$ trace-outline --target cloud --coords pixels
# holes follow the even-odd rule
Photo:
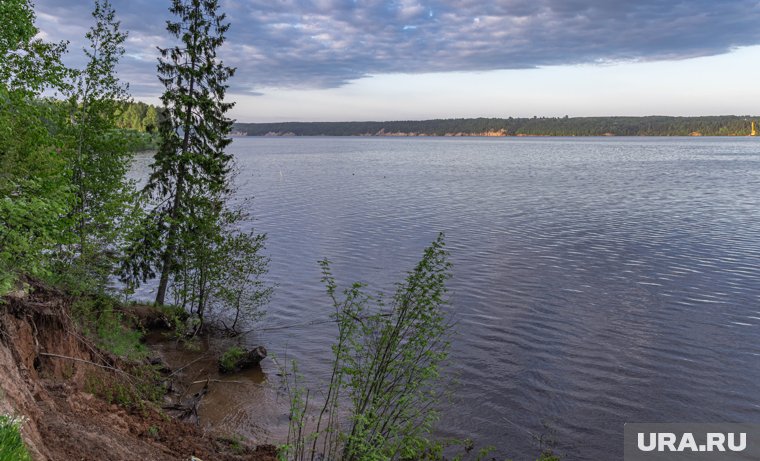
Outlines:
[[[724,53],[738,47],[760,44],[760,3],[732,0],[635,0],[451,0],[225,0],[222,5],[232,25],[221,55],[226,64],[239,68],[232,84],[232,92],[254,93],[270,88],[332,88],[369,75],[530,68],[555,65],[684,59]],[[170,3],[147,0],[112,0],[125,29],[131,32],[121,74],[131,82],[135,94],[156,95],[161,89],[155,77],[156,47],[172,43],[164,30]],[[38,24],[48,38],[72,40],[72,50],[78,50],[90,19],[88,3],[75,0],[37,0]],[[72,52],[72,63],[80,58]]]

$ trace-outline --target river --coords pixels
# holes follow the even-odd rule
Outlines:
[[[389,293],[439,231],[445,232],[453,266],[449,306],[457,324],[445,377],[453,381],[453,399],[443,407],[440,435],[473,438],[477,446],[496,445],[498,455],[520,460],[535,459],[539,448],[534,436],[556,441],[556,451],[566,459],[621,459],[624,422],[760,422],[760,140],[745,138],[237,138],[229,149],[236,157],[238,196],[248,198],[257,231],[268,233],[267,253],[272,257],[269,279],[279,284],[260,331],[247,338],[251,344],[263,344],[279,358],[296,359],[312,385],[327,374],[335,325],[321,322],[332,312],[316,261],[328,258],[341,285],[360,280]],[[134,174],[145,178],[151,156],[143,153],[136,158]],[[275,383],[277,368],[268,362],[263,369]],[[256,421],[257,408],[252,402],[248,419]],[[284,414],[269,422],[285,424]]]

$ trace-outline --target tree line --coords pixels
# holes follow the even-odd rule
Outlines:
[[[356,122],[292,122],[270,123],[235,123],[233,130],[251,136],[281,135],[310,136],[378,136],[386,135],[457,136],[499,135],[510,136],[691,136],[695,135],[710,136],[741,136],[751,134],[751,122],[760,118],[751,116],[710,116],[690,117],[649,116],[645,117],[564,117],[439,119],[418,121]]]

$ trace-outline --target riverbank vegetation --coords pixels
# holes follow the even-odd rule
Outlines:
[[[236,330],[241,316],[256,317],[259,307],[267,301],[272,289],[265,287],[260,277],[266,273],[268,259],[261,256],[266,236],[240,229],[240,223],[249,218],[243,211],[229,209],[228,199],[232,191],[233,158],[224,150],[229,144],[232,121],[225,115],[234,105],[224,101],[228,79],[234,75],[235,69],[223,65],[216,57],[217,50],[224,42],[228,25],[217,1],[175,1],[170,9],[178,21],[167,24],[167,30],[179,43],[175,46],[162,49],[158,67],[159,79],[166,87],[162,97],[163,108],[158,127],[160,142],[144,192],[141,209],[147,210],[129,236],[121,269],[122,280],[132,287],[158,276],[155,304],[165,305],[169,290],[174,303],[186,309],[191,316],[193,336],[204,328],[210,311],[214,306],[234,310],[234,317],[230,329]]]
[[[364,284],[356,283],[340,293],[327,261],[322,261],[323,279],[334,309],[333,315],[338,327],[337,341],[333,348],[332,374],[326,389],[318,393],[302,387],[295,372],[288,388],[292,400],[288,443],[283,449],[283,458],[292,460],[337,459],[348,461],[392,459],[422,459],[433,455],[435,443],[432,433],[444,387],[440,381],[440,365],[448,356],[450,327],[443,307],[446,302],[446,281],[449,277],[450,268],[442,235],[438,236],[388,303],[383,296],[368,294]],[[309,396],[325,395],[314,421],[309,421],[314,399]],[[343,404],[348,404],[345,418],[340,417]]]
[[[246,448],[234,457],[198,444],[216,443],[197,432],[161,422],[152,424],[154,440],[164,434],[193,434],[199,442],[179,444],[157,451],[144,447],[134,431],[92,427],[107,406],[115,403],[128,412],[121,423],[134,426],[161,413],[160,402],[168,397],[171,382],[143,342],[144,327],[139,320],[139,307],[119,302],[113,283],[124,267],[160,268],[178,306],[165,308],[163,297],[152,314],[181,335],[197,335],[213,313],[230,333],[258,317],[272,290],[261,281],[269,260],[263,255],[265,236],[240,229],[249,216],[225,204],[231,188],[232,158],[224,152],[231,123],[223,114],[232,105],[224,103],[225,81],[233,72],[217,61],[215,51],[223,42],[226,26],[217,2],[204,0],[174,1],[172,11],[179,18],[168,29],[181,43],[165,51],[164,80],[163,118],[148,106],[137,127],[131,113],[141,106],[132,102],[116,71],[127,37],[109,0],[94,0],[92,26],[87,34],[86,63],[80,70],[63,65],[67,43],[48,43],[38,35],[32,3],[27,0],[10,0],[0,3],[0,366],[1,412],[31,416],[28,429],[17,420],[2,420],[3,445],[17,431],[31,444],[33,456],[47,459],[84,458],[122,459],[141,450],[147,459],[171,459],[196,453],[216,459],[272,459],[272,452],[251,458]],[[134,151],[151,145],[160,141],[149,186],[142,192],[127,177]],[[81,420],[78,409],[88,409],[87,433],[106,433],[101,441],[50,424],[49,420]],[[168,211],[159,204],[169,193],[181,198]],[[50,401],[45,413],[34,409],[38,399]],[[80,447],[66,444],[67,437],[84,441]],[[88,402],[84,395],[94,395],[106,403]],[[114,445],[109,453],[101,452],[104,441]],[[137,281],[125,277],[127,292]],[[146,249],[138,263],[135,248]],[[187,31],[192,28],[191,40],[182,43]],[[9,456],[17,460],[24,445]],[[181,399],[175,405],[189,408]],[[80,407],[69,407],[76,398]]]
[[[236,123],[234,131],[250,136],[480,136],[697,136],[750,136],[753,121],[758,122],[760,118],[752,116],[720,116],[686,117],[648,116],[644,117],[561,117],[444,119],[413,121],[359,122],[291,122],[269,123]]]

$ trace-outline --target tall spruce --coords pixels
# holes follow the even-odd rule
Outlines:
[[[196,234],[201,230],[215,232],[220,215],[224,209],[223,199],[229,191],[231,156],[225,152],[233,121],[224,115],[234,104],[224,102],[228,79],[234,74],[235,69],[225,66],[217,57],[217,51],[223,43],[229,26],[217,0],[174,0],[170,10],[178,19],[167,23],[167,31],[181,42],[176,46],[159,50],[161,55],[158,66],[159,78],[166,88],[162,98],[163,116],[159,124],[160,144],[145,191],[153,203],[145,219],[142,233],[132,246],[125,265],[126,277],[131,280],[146,280],[160,273],[156,304],[164,304],[171,277],[186,273],[194,268],[182,267],[188,259],[182,257],[182,247],[189,244],[197,246],[210,239],[197,239]]]
[[[125,52],[123,44],[128,35],[120,30],[120,23],[109,0],[96,0],[92,14],[95,22],[86,35],[90,43],[84,50],[89,62],[84,69],[77,72],[69,95],[71,159],[73,189],[76,197],[73,216],[76,242],[72,265],[67,272],[75,274],[77,284],[92,282],[100,286],[112,272],[112,261],[105,250],[119,240],[121,229],[126,223],[125,214],[132,201],[132,185],[125,179],[132,159],[126,132],[116,129],[116,121],[122,105],[128,100],[127,85],[119,81],[116,70],[120,58]]]

